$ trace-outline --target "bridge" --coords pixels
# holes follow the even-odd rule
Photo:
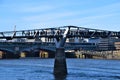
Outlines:
[[[120,38],[120,32],[114,31],[103,30],[95,29],[86,28],[73,26],[63,26],[65,27],[51,28],[38,29],[30,30],[26,30],[16,31],[12,31],[0,32],[0,39],[12,40],[14,38],[24,38],[31,39],[42,38],[42,37],[50,39],[54,38],[58,39],[62,38],[64,33],[65,33],[66,29],[69,29],[68,34],[67,32],[66,38],[70,38],[77,37],[82,38],[80,37],[85,38],[99,38],[97,37],[105,38],[112,37],[116,37]]]
[[[79,44],[79,39],[84,39],[100,38],[104,39],[108,38],[114,38],[119,39],[120,37],[120,32],[116,31],[101,30],[97,29],[86,28],[74,26],[61,26],[63,27],[51,28],[46,28],[40,29],[28,30],[12,31],[0,32],[0,40],[1,38],[0,47],[0,51],[7,52],[8,54],[12,54],[17,55],[23,52],[27,52],[31,53],[39,50],[45,50],[55,52],[55,64],[54,73],[59,73],[60,71],[61,75],[63,73],[67,74],[66,65],[64,50],[76,50],[85,49],[86,46],[77,45]],[[69,42],[70,39],[74,39],[76,40],[76,44],[72,45],[74,42],[72,43]],[[90,49],[97,50],[96,46],[93,46],[91,49],[89,45],[88,51]],[[34,42],[26,42],[26,40],[34,39],[36,41]],[[23,41],[21,42],[16,42],[12,40],[17,39]],[[58,70],[59,68],[59,72]]]
[[[56,48],[56,47],[55,43],[51,42],[0,42],[0,51],[4,51],[2,52],[6,53],[6,56],[5,53],[3,59],[4,58],[15,58],[16,55],[16,58],[23,57],[21,56],[20,56],[23,52],[26,57],[31,57],[29,56],[34,57],[40,57],[40,51],[44,51],[48,52],[47,54],[49,58],[53,58],[55,54]],[[64,47],[65,47],[65,51],[74,50],[78,50],[82,48],[82,49],[89,50],[95,50],[96,46],[94,45],[92,46],[91,44],[87,44],[87,45],[80,43],[82,44],[75,43],[77,44],[71,43],[69,43],[67,42]],[[12,56],[9,56],[10,55]]]
[[[85,38],[89,39],[96,38],[102,38],[104,39],[112,37],[116,38],[120,38],[120,32],[114,31],[103,30],[95,29],[86,28],[74,26],[62,26],[64,27],[50,28],[39,29],[29,30],[13,31],[0,32],[0,38],[2,41],[0,43],[0,50],[15,54],[19,54],[23,52],[29,52],[29,53],[34,50],[41,50],[39,49],[55,52],[56,50],[56,46],[57,48],[61,45],[62,47],[65,43],[65,50],[76,50],[83,49],[83,50],[87,48],[87,50],[97,49],[96,48],[96,46],[88,45],[89,46],[79,44],[79,42],[72,42],[72,43],[68,40],[72,39],[76,39],[76,41],[80,41],[78,40]],[[32,42],[27,42],[23,40],[30,40],[33,39],[36,41]],[[21,40],[20,42],[12,41],[12,40],[16,39]],[[65,31],[67,31],[67,35],[63,35],[66,34]],[[63,40],[63,37],[65,37],[65,40]],[[66,39],[66,44],[65,42]],[[73,44],[75,45],[72,45]]]

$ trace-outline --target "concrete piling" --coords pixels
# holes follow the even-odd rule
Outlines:
[[[55,58],[54,67],[54,74],[57,75],[66,75],[67,74],[67,70],[66,59],[65,55],[64,48],[56,48]]]

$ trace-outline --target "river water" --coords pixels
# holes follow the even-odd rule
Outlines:
[[[64,76],[55,76],[53,75],[54,59],[42,59],[36,58],[38,59],[31,58],[33,59],[14,59],[4,60],[0,60],[0,80],[120,80],[120,60],[106,60],[88,59],[67,59],[67,61],[68,75]]]

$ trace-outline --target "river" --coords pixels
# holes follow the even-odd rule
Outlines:
[[[7,59],[0,60],[0,80],[120,80],[120,60],[106,60],[88,59],[67,59],[67,63],[68,75],[64,76],[55,76],[53,75],[54,59],[48,59],[32,58],[28,58],[26,59]]]

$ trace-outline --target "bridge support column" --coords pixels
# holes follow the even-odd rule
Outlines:
[[[64,48],[56,48],[55,58],[54,67],[54,74],[57,75],[66,75],[67,74],[67,70],[66,59],[65,55]]]

